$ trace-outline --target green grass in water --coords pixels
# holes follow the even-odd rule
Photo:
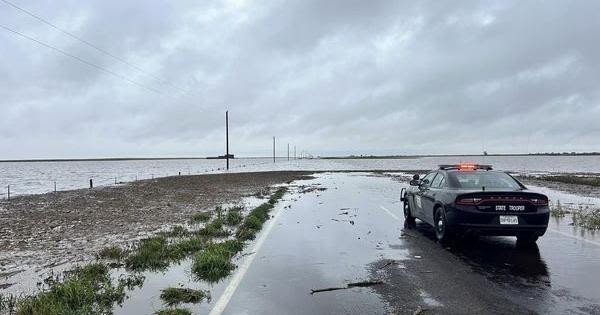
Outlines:
[[[213,213],[208,211],[203,211],[205,212],[199,212],[195,214],[191,217],[191,221],[194,222],[198,223],[199,222],[205,222],[209,221],[212,217]]]
[[[123,249],[117,246],[110,246],[103,248],[97,253],[97,257],[101,259],[121,260],[127,256],[127,252]]]
[[[192,267],[192,271],[198,278],[212,282],[217,282],[222,278],[228,276],[235,267],[231,262],[232,257],[243,249],[244,243],[238,240],[229,240],[219,243],[213,243],[207,246],[206,249],[195,255]]]
[[[17,303],[17,315],[34,315],[41,314],[45,315],[64,314],[105,314],[110,313],[115,304],[121,304],[125,297],[125,289],[143,285],[143,278],[137,276],[120,279],[116,285],[112,283],[107,265],[95,263],[74,270],[66,276],[63,282],[58,282],[51,284],[48,290],[37,295],[24,298]]]
[[[228,210],[224,221],[226,225],[231,226],[235,226],[241,223],[243,219],[243,216],[241,212],[244,209],[239,207],[229,208]]]
[[[579,226],[592,230],[596,230],[600,229],[600,209],[581,209],[572,213],[573,224]]]
[[[166,309],[160,310],[154,313],[156,315],[190,315],[192,314],[189,310],[180,308],[174,308],[172,309]]]
[[[173,258],[173,254],[166,237],[162,236],[156,236],[141,240],[139,244],[125,260],[125,264],[128,269],[135,270],[161,270],[168,267],[169,263]]]
[[[197,290],[186,288],[175,288],[171,287],[162,290],[160,297],[168,306],[173,306],[182,303],[199,303],[205,299],[210,299],[209,293],[201,290]]]
[[[215,218],[210,222],[205,225],[205,227],[195,232],[198,235],[210,237],[225,237],[230,235],[232,234],[228,230],[224,229],[224,219],[222,218]]]

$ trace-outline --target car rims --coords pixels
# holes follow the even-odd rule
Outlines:
[[[438,239],[439,239],[443,238],[445,231],[445,226],[442,214],[441,215],[441,211],[438,211],[436,218],[436,232]]]

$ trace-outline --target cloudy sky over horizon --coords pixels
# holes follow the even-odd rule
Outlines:
[[[269,156],[272,136],[278,136],[281,154],[288,142],[316,155],[390,154],[501,153],[561,151],[600,151],[600,1],[363,1],[357,0],[233,1],[40,1],[6,0],[59,27],[54,28],[0,0],[0,159],[54,158],[204,156],[224,153],[224,110],[231,111],[231,151],[237,155]],[[64,33],[61,29],[103,50],[96,49]],[[71,57],[43,45],[55,47]],[[30,40],[9,31],[18,31]]]

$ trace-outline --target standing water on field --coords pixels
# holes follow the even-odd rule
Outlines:
[[[173,160],[71,161],[45,162],[0,162],[0,198],[6,198],[7,186],[11,185],[11,195],[35,194],[53,192],[55,181],[57,190],[81,189],[89,187],[89,180],[93,178],[94,186],[105,186],[145,179],[179,175],[188,175],[225,172],[225,161],[206,159],[171,159]],[[271,158],[242,158],[230,160],[231,168],[229,172],[243,172],[289,170],[307,170],[311,171],[338,170],[415,170],[432,169],[438,165],[468,161],[493,165],[495,169],[522,172],[596,173],[600,173],[600,156],[454,156],[450,157],[434,157],[383,159],[317,159],[287,160],[287,158],[278,158],[275,164]]]

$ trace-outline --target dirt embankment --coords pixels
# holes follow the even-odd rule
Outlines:
[[[13,270],[22,268],[26,265],[36,266],[49,266],[63,262],[71,262],[91,257],[100,248],[106,245],[124,243],[138,238],[169,225],[186,222],[192,214],[201,210],[210,209],[222,204],[239,202],[242,197],[254,194],[264,190],[269,186],[304,178],[311,174],[307,172],[263,172],[169,177],[128,183],[122,186],[75,190],[48,194],[17,197],[13,199],[0,201],[0,274],[9,273]]]
[[[549,188],[553,190],[561,191],[581,196],[589,197],[600,198],[600,187],[598,186],[575,183],[570,183],[554,181],[546,179],[541,178],[529,177],[519,177],[519,180],[526,185],[540,186]]]

